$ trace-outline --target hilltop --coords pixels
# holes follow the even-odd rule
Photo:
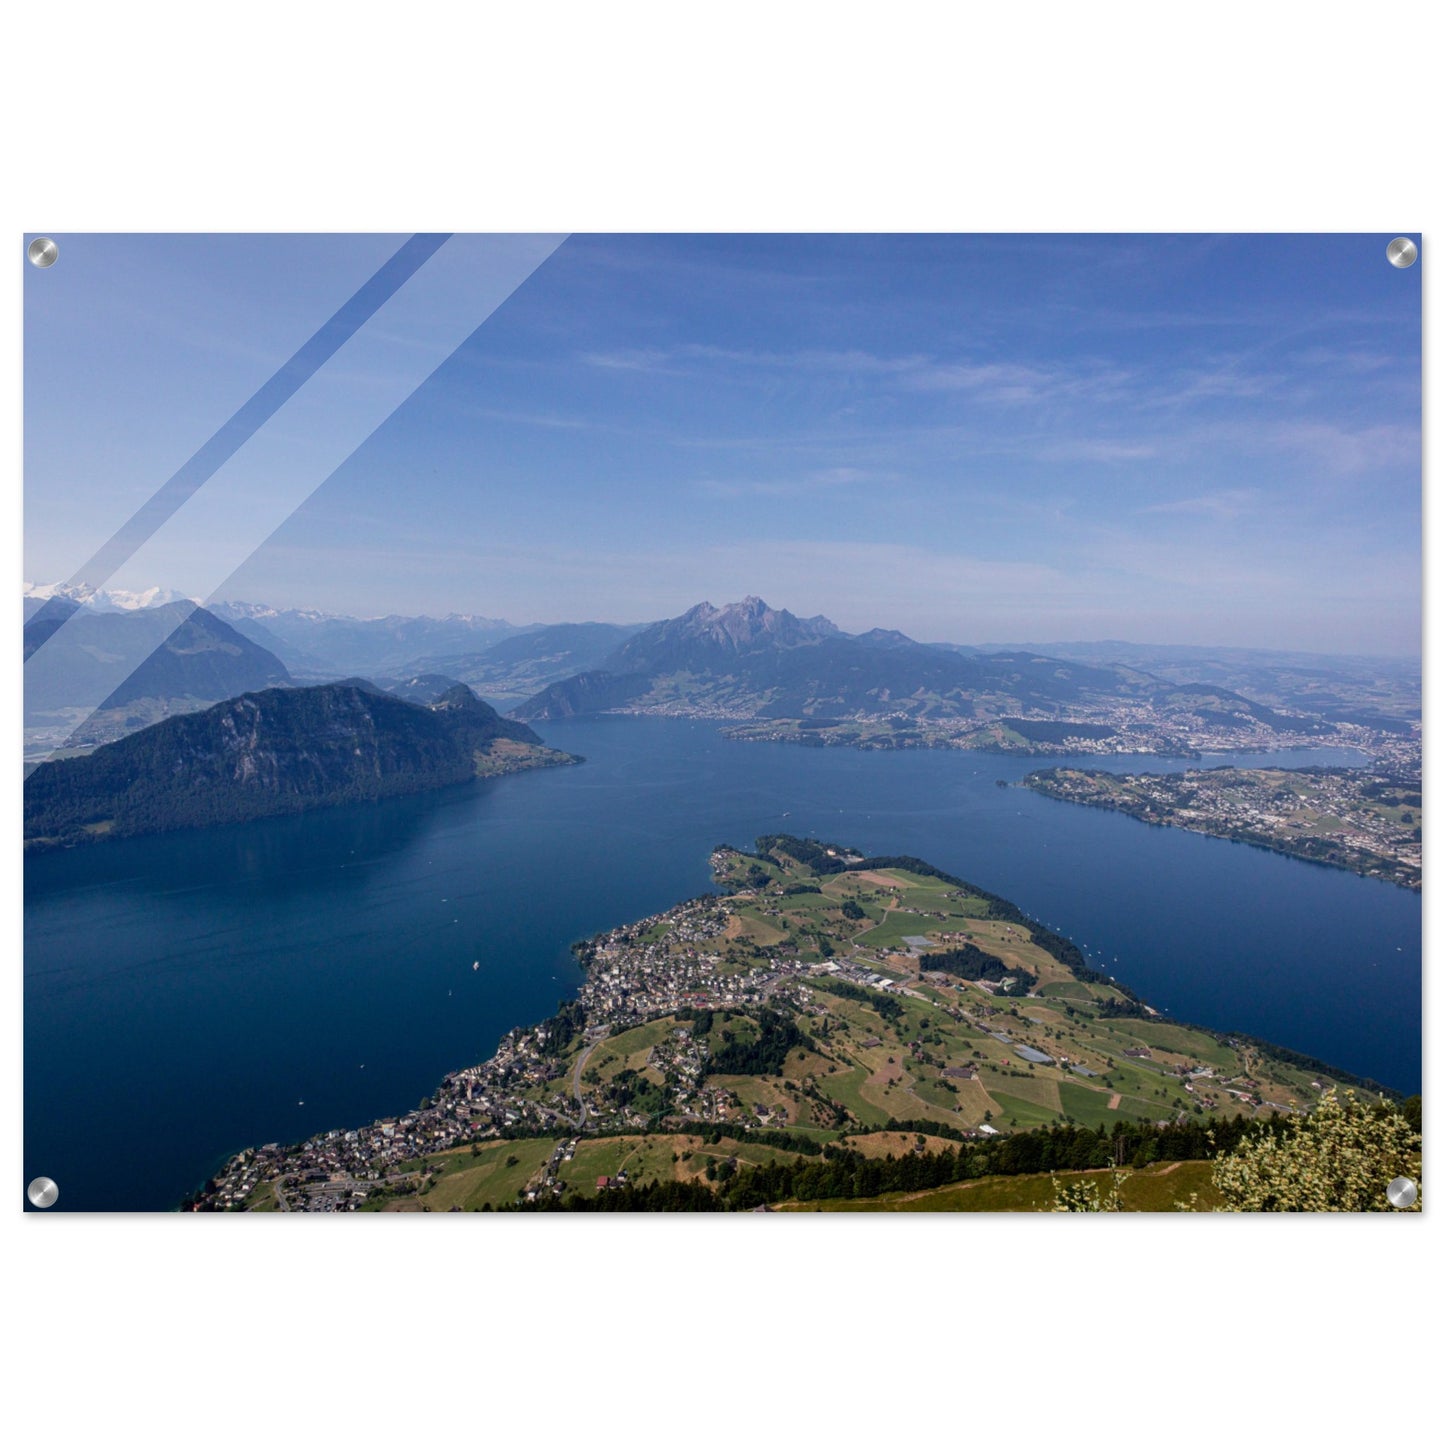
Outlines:
[[[456,685],[426,706],[394,697],[359,679],[307,688],[274,688],[237,697],[198,713],[168,719],[82,756],[43,763],[26,778],[24,792],[26,846],[46,846],[238,821],[420,791],[511,771],[578,761],[570,755],[546,748],[528,726],[502,717],[464,686]]]
[[[1075,699],[1091,690],[1147,692],[1146,677],[1070,663],[1035,668],[1033,658],[1002,656],[984,659],[915,642],[901,633],[877,630],[857,636],[846,635],[825,617],[798,618],[753,596],[720,608],[703,601],[680,616],[650,625],[622,642],[584,675],[553,684],[514,712],[527,720],[597,710],[596,698],[624,694],[639,709],[685,706],[731,716],[844,718],[860,711],[903,715],[972,717],[983,694],[998,694],[1019,705]]]
[[[187,712],[245,693],[291,683],[291,673],[278,657],[207,610],[187,600],[100,611],[58,595],[45,599],[24,625],[25,719],[28,739],[53,745],[69,740],[77,724],[84,723],[75,743],[107,742],[167,716]]]
[[[579,996],[539,1025],[511,1030],[490,1060],[447,1077],[418,1110],[365,1128],[241,1154],[205,1190],[208,1206],[293,1209],[546,1207],[725,1208],[932,1188],[988,1175],[1200,1160],[1274,1119],[1308,1111],[1331,1085],[1362,1082],[1284,1049],[1170,1021],[1090,964],[1077,947],[1003,900],[915,858],[863,857],[839,845],[779,835],[759,838],[752,853],[722,845],[711,856],[719,891],[580,942],[575,951],[587,974]],[[1174,1188],[1199,1175],[1186,1171],[1135,1196],[1167,1208]]]
[[[1177,683],[1122,663],[1069,660],[1025,651],[990,651],[949,644],[922,644],[896,630],[876,629],[850,636],[823,616],[803,619],[752,596],[720,608],[703,601],[678,617],[639,629],[602,656],[594,650],[584,670],[550,683],[511,712],[529,722],[614,711],[731,719],[728,735],[740,739],[878,748],[952,746],[1007,752],[1146,752],[1190,755],[1203,748],[1314,742],[1334,729],[1313,716],[1277,710],[1212,682]]]

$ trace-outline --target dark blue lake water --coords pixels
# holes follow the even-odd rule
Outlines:
[[[913,853],[1007,898],[1083,945],[1093,961],[1178,1018],[1265,1037],[1410,1092],[1421,1080],[1421,898],[1389,884],[997,785],[1052,761],[930,751],[876,753],[727,742],[710,723],[612,718],[547,726],[547,742],[587,756],[587,764],[284,820],[105,844],[25,862],[25,1175],[55,1178],[62,1209],[169,1209],[236,1148],[369,1121],[414,1106],[447,1071],[488,1056],[506,1029],[545,1017],[580,981],[568,945],[578,938],[707,890],[709,849],[777,830],[811,834],[877,853]],[[1231,755],[1231,763],[1358,762],[1358,754]],[[1119,769],[1174,770],[1182,761],[1126,759]]]

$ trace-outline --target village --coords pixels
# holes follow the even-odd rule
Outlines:
[[[980,1137],[1079,1110],[1109,1121],[1114,1111],[1159,1122],[1216,1109],[1293,1111],[1322,1081],[1262,1060],[1271,1082],[1258,1081],[1235,1046],[1160,1025],[1163,1052],[1129,1021],[1160,1019],[1146,1003],[1124,1008],[1120,1026],[1065,1004],[1091,995],[1036,944],[1020,920],[981,920],[977,895],[946,881],[857,867],[862,858],[798,840],[781,840],[833,867],[854,864],[846,877],[727,848],[715,849],[710,865],[728,896],[705,895],[573,945],[585,975],[576,997],[547,1021],[507,1032],[488,1061],[451,1073],[415,1110],[356,1129],[331,1129],[298,1143],[242,1150],[188,1204],[192,1208],[342,1213],[430,1194],[441,1175],[519,1139],[529,1161],[502,1202],[533,1202],[579,1188],[577,1152],[585,1138],[590,1160],[599,1140],[669,1131],[840,1130],[876,1128],[891,1115],[945,1119],[958,1137]],[[948,974],[948,948],[1016,966],[978,978]],[[766,1048],[770,1030],[784,1041],[768,1065],[741,1061],[738,1049]],[[598,1175],[597,1191],[627,1186],[626,1168]],[[1095,997],[1114,996],[1107,983],[1094,983]]]
[[[1357,748],[1394,772],[1418,771],[1421,746],[1418,731],[1399,734],[1344,720],[1324,725],[1316,718],[1276,712],[1266,720],[1240,712],[1225,715],[1206,707],[1192,709],[1180,704],[1165,708],[1143,699],[1111,698],[1077,702],[1068,718],[1026,708],[1018,715],[992,715],[986,703],[976,717],[960,718],[944,712],[919,714],[916,710],[862,714],[833,719],[749,718],[725,729],[726,736],[739,741],[793,742],[812,746],[845,746],[863,749],[940,748],[1036,756],[1150,756],[1194,758],[1213,753],[1307,750],[1328,746]]]
[[[353,1210],[378,1192],[415,1189],[426,1182],[416,1163],[445,1150],[484,1140],[554,1131],[644,1128],[655,1120],[624,1098],[581,1088],[590,1057],[602,1041],[649,1021],[692,1011],[727,1010],[740,1013],[774,1003],[817,1017],[825,1012],[802,984],[812,975],[869,990],[925,998],[885,965],[882,952],[859,949],[855,956],[806,962],[780,948],[760,948],[741,963],[720,949],[733,915],[726,900],[708,894],[575,945],[586,975],[576,1000],[551,1020],[506,1034],[489,1060],[450,1074],[418,1109],[353,1130],[331,1130],[288,1147],[273,1143],[240,1152],[210,1183],[199,1202],[204,1208],[274,1207],[283,1211],[330,1212]],[[654,1046],[647,1061],[666,1081],[668,1115],[687,1125],[745,1119],[750,1126],[785,1122],[763,1106],[745,1106],[730,1089],[706,1086],[707,1044],[682,1027]],[[529,1191],[560,1190],[555,1171],[566,1150],[559,1144],[556,1157]],[[720,849],[711,859],[715,872],[724,872],[739,855]],[[576,1040],[583,1046],[564,1073],[562,1057]]]
[[[623,1102],[609,1107],[594,1095],[584,1101],[580,1081],[593,1048],[604,1039],[642,1023],[689,1009],[745,1009],[778,999],[799,1007],[803,998],[791,984],[806,971],[798,960],[763,958],[755,968],[724,965],[720,953],[709,948],[725,930],[729,916],[722,901],[709,895],[599,936],[576,947],[587,974],[575,1002],[555,1018],[505,1035],[490,1060],[446,1076],[430,1099],[411,1112],[354,1130],[331,1130],[286,1148],[274,1143],[241,1152],[211,1182],[203,1197],[204,1207],[228,1209],[271,1199],[280,1210],[335,1212],[354,1209],[377,1190],[414,1188],[420,1183],[414,1161],[473,1141],[552,1130],[642,1127],[650,1120]],[[685,1120],[716,1121],[737,1113],[737,1101],[726,1091],[702,1087],[706,1047],[690,1043],[690,1030],[655,1050],[658,1065],[674,1083],[670,1110]],[[566,1077],[559,1057],[579,1034],[585,1046]],[[851,967],[848,974],[866,982],[879,976]]]
[[[1183,773],[1118,775],[1081,769],[1046,769],[1025,778],[1024,785],[1053,798],[1121,811],[1142,821],[1173,826],[1252,843],[1419,889],[1422,857],[1421,796],[1417,756],[1414,773],[1393,768],[1304,770],[1223,768],[1191,769]]]

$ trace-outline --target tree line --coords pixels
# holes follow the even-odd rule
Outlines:
[[[757,1035],[746,1039],[729,1038],[722,1047],[711,1051],[707,1067],[708,1074],[768,1075],[780,1073],[790,1051],[795,1048],[812,1048],[813,1040],[792,1021],[771,1010],[763,1010],[756,1015]]]
[[[1031,990],[1038,982],[1037,975],[1022,967],[1009,968],[1000,957],[987,952],[969,942],[940,951],[924,953],[919,959],[920,967],[928,970],[945,972],[969,980],[1000,981],[1008,977],[1018,978],[1024,992]]]
[[[1276,1114],[1267,1119],[1225,1118],[1206,1125],[1191,1120],[1159,1126],[1127,1120],[1117,1121],[1111,1131],[1066,1125],[964,1143],[932,1153],[909,1151],[898,1157],[869,1158],[841,1144],[827,1144],[819,1158],[771,1161],[720,1177],[715,1190],[700,1182],[674,1182],[625,1187],[594,1196],[572,1194],[517,1205],[518,1209],[574,1212],[606,1211],[745,1210],[786,1202],[846,1198],[867,1199],[894,1192],[926,1190],[982,1178],[1096,1169],[1124,1163],[1137,1168],[1152,1162],[1213,1158],[1233,1150],[1242,1139],[1287,1134],[1289,1122]],[[943,1132],[919,1127],[917,1134]],[[755,1130],[746,1137],[758,1141]]]
[[[811,986],[817,989],[871,1008],[883,1019],[893,1023],[905,1013],[903,1004],[896,998],[879,990],[871,989],[839,979],[816,979]]]

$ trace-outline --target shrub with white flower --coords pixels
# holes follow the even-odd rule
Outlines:
[[[1121,1199],[1122,1173],[1116,1169],[1110,1171],[1111,1183],[1108,1193],[1101,1195],[1097,1183],[1087,1180],[1064,1183],[1056,1179],[1052,1180],[1055,1198],[1051,1212],[1120,1212],[1123,1208]]]
[[[1349,1090],[1341,1099],[1332,1088],[1310,1114],[1290,1117],[1280,1131],[1246,1137],[1229,1153],[1216,1159],[1211,1178],[1224,1199],[1220,1209],[1233,1212],[1394,1212],[1386,1196],[1387,1185],[1396,1177],[1420,1178],[1422,1141],[1401,1112],[1389,1106],[1364,1104]],[[1416,1213],[1422,1208],[1419,1195],[1409,1209]]]

